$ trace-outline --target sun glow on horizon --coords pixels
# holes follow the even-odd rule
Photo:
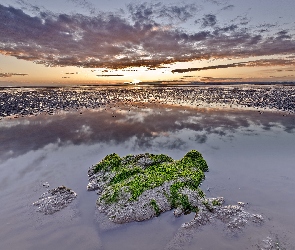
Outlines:
[[[194,82],[235,81],[294,81],[295,76],[291,66],[277,65],[255,65],[251,66],[251,62],[257,62],[264,57],[248,58],[247,60],[243,59],[235,59],[199,60],[169,64],[153,68],[149,67],[128,67],[121,69],[97,68],[86,68],[70,66],[64,67],[49,67],[29,61],[21,60],[12,57],[0,55],[0,62],[6,62],[1,64],[0,73],[15,73],[9,77],[4,77],[0,78],[0,85],[33,85],[37,84],[44,85],[49,85],[90,84],[107,84],[126,83],[137,84],[141,82]],[[236,67],[235,64],[243,63],[249,61],[249,64]],[[172,72],[175,70],[184,70],[184,73]],[[229,68],[222,68],[230,64]]]

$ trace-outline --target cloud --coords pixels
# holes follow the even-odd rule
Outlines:
[[[171,20],[177,19],[184,22],[193,17],[196,12],[197,12],[199,8],[194,4],[187,4],[183,6],[166,6],[162,9],[161,9],[159,13],[159,17],[167,17]]]
[[[278,59],[263,59],[259,60],[255,60],[244,62],[235,63],[219,65],[207,66],[208,67],[193,68],[175,69],[170,72],[175,73],[183,73],[197,71],[220,69],[238,67],[248,67],[267,66],[291,66],[291,65],[295,66],[295,60],[291,61],[292,60]]]
[[[30,12],[33,13],[37,14],[40,13],[42,8],[38,6],[31,4],[30,3],[25,1],[26,0],[17,0],[16,2],[20,5],[22,10],[25,10]]]
[[[212,14],[207,14],[209,15],[205,15],[202,20],[202,27],[206,28],[207,27],[212,27],[216,25],[217,21],[217,20],[216,16]]]
[[[201,27],[196,27],[195,32],[179,28],[177,24],[193,19],[200,8],[196,5],[184,4],[179,6],[173,5],[165,5],[161,3],[128,4],[126,15],[115,13],[100,13],[94,16],[88,16],[80,14],[55,14],[43,10],[38,12],[37,6],[33,17],[18,9],[0,5],[0,53],[6,55],[48,66],[66,66],[120,68],[135,66],[157,67],[166,64],[213,58],[217,59],[224,58],[241,58],[257,56],[282,55],[289,56],[294,54],[295,40],[291,30],[278,30],[274,32],[275,28],[272,28],[272,33],[267,31],[262,34],[255,31],[253,27],[249,26],[245,20],[242,25],[242,18],[238,18],[230,24],[221,25],[217,22],[218,16],[211,14],[204,15],[201,19]],[[73,1],[79,3],[82,1]]]
[[[201,82],[211,82],[209,83],[216,82],[232,82],[234,81],[239,82],[245,79],[241,78],[235,78],[231,77],[227,78],[223,78],[209,77],[203,77],[198,80]]]
[[[29,74],[15,73],[0,73],[0,77],[7,78],[7,77],[18,76],[26,76]]]
[[[206,142],[208,138],[209,137],[205,134],[203,134],[199,135],[201,134],[196,134],[193,140],[194,140],[199,143],[202,144]]]
[[[159,4],[148,5],[148,3],[144,2],[146,3],[136,4],[138,5],[129,4],[127,7],[131,15],[132,20],[136,22],[143,23],[147,23],[152,22],[152,18],[154,14],[155,10],[155,9]]]
[[[220,5],[224,4],[224,2],[220,0],[206,0],[206,1],[219,6]]]
[[[91,14],[95,14],[96,10],[93,4],[90,2],[86,0],[67,0],[67,2],[71,2],[76,4],[76,5],[81,7],[89,11]]]
[[[103,74],[101,75],[97,75],[95,76],[102,77],[108,77],[121,76],[125,76],[121,74],[104,74],[106,75]]]
[[[287,39],[292,39],[292,37],[289,33],[288,35],[289,31],[287,30],[283,30],[278,32],[277,31],[277,35],[276,39],[281,40],[285,40],[285,39],[289,40]]]
[[[228,5],[224,7],[220,10],[233,10],[234,9],[234,5]]]
[[[182,6],[176,5],[166,5],[159,2],[153,3],[143,2],[145,3],[136,4],[134,3],[126,5],[133,21],[140,24],[147,23],[155,24],[157,19],[167,19],[172,22],[179,21],[184,22],[193,17],[198,12],[199,8],[196,4],[186,4]]]

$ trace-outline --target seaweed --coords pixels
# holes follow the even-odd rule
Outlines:
[[[154,199],[153,198],[150,202],[151,207],[152,206],[156,213],[156,216],[159,216],[161,212],[160,208],[159,207]]]

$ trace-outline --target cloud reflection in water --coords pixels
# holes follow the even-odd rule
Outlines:
[[[53,116],[41,115],[34,117],[27,117],[15,119],[6,119],[1,121],[0,137],[2,142],[0,146],[0,158],[4,160],[24,154],[32,150],[36,150],[50,144],[54,143],[60,145],[72,144],[77,145],[83,144],[90,145],[100,143],[112,144],[113,143],[117,145],[127,143],[130,148],[146,150],[153,149],[186,149],[190,140],[198,144],[207,142],[210,136],[216,136],[220,138],[232,138],[235,133],[242,132],[254,135],[251,125],[257,126],[266,131],[276,128],[280,128],[289,133],[294,133],[295,124],[294,120],[295,116],[284,116],[278,113],[263,113],[248,111],[238,111],[199,109],[184,109],[180,107],[140,107],[132,106],[130,107],[121,107],[102,109],[94,111],[85,110],[82,114],[76,113],[57,114]]]

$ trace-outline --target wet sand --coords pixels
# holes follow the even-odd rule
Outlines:
[[[1,172],[0,183],[1,222],[0,239],[2,249],[166,249],[258,249],[269,249],[264,241],[270,236],[274,241],[278,238],[283,249],[294,249],[295,214],[294,210],[295,166],[294,142],[295,136],[295,117],[292,113],[285,116],[281,113],[238,110],[225,110],[203,109],[164,105],[124,105],[88,110],[48,115],[44,114],[14,118],[4,117],[0,122],[0,168]],[[190,149],[196,149],[202,153],[209,166],[209,171],[201,187],[209,197],[223,196],[227,205],[242,201],[248,203],[247,208],[250,212],[262,214],[266,218],[264,224],[260,226],[247,225],[243,231],[233,235],[227,232],[221,223],[188,230],[181,229],[181,224],[190,220],[192,215],[175,218],[171,211],[149,221],[122,225],[116,229],[104,231],[95,219],[95,203],[97,195],[86,190],[88,168],[110,153],[115,152],[120,155],[135,154],[146,152],[167,154],[178,160]],[[32,205],[46,189],[42,184],[47,181],[51,188],[64,185],[74,190],[78,196],[68,207],[51,215],[44,215],[35,211],[36,207]]]

